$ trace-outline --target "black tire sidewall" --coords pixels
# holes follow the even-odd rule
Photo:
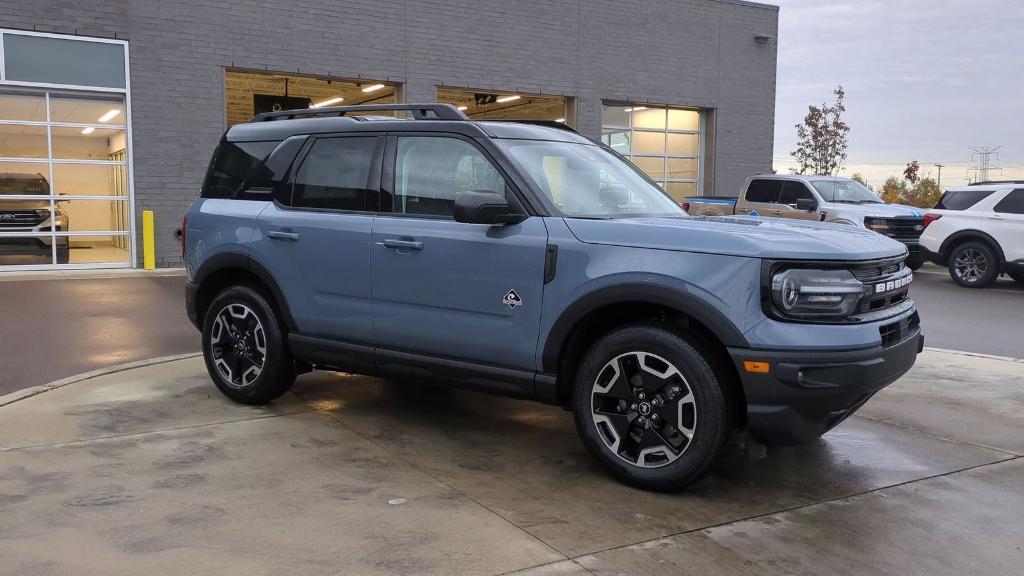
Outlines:
[[[289,389],[295,378],[294,366],[287,348],[287,343],[275,310],[260,291],[248,286],[232,286],[219,293],[208,307],[203,321],[202,338],[202,348],[204,360],[209,374],[214,383],[223,394],[234,401],[250,404],[259,404],[268,402],[280,396]],[[254,383],[250,386],[241,389],[233,387],[226,383],[214,364],[212,353],[211,335],[213,324],[217,314],[226,306],[234,303],[241,303],[253,310],[262,325],[266,339],[267,349],[264,368]]]
[[[664,491],[679,490],[703,477],[726,443],[732,431],[731,410],[721,384],[705,355],[683,335],[659,326],[635,325],[616,330],[601,339],[586,353],[578,370],[573,392],[572,405],[576,426],[584,445],[611,473],[624,482],[643,488]],[[674,365],[684,376],[694,395],[697,412],[697,425],[691,444],[679,458],[668,464],[655,468],[644,468],[627,463],[607,448],[596,429],[592,409],[592,386],[602,368],[615,356],[633,351],[640,351],[656,354]]]
[[[969,288],[982,288],[986,287],[996,280],[999,274],[1000,263],[994,250],[988,245],[982,242],[971,241],[958,245],[950,254],[948,262],[948,269],[950,276],[955,282],[961,286]],[[975,249],[980,251],[984,254],[988,264],[984,275],[974,282],[968,282],[963,280],[958,277],[955,271],[955,264],[957,256],[962,252],[969,249]]]

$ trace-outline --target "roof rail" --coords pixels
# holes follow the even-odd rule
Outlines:
[[[551,120],[529,120],[507,119],[482,119],[491,122],[505,122],[541,126],[558,129],[575,133],[578,133],[578,131],[564,123]]]
[[[1002,180],[998,181],[986,181],[976,182],[968,184],[968,186],[979,186],[990,185],[1013,184],[1024,184],[1024,180]]]
[[[381,111],[410,111],[415,120],[469,120],[468,117],[451,104],[427,103],[425,104],[397,104],[359,105],[301,109],[262,113],[253,117],[250,122],[270,121],[284,119],[341,116],[354,112]]]

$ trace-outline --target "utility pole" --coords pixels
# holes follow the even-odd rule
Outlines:
[[[934,164],[938,169],[937,183],[937,187],[941,190],[941,172],[942,168],[946,165],[939,163]]]
[[[990,170],[1001,168],[992,165],[991,160],[994,155],[998,159],[997,152],[1002,146],[977,146],[968,148],[972,151],[972,159],[977,159],[977,164],[969,170],[976,172],[976,180],[973,182],[984,182],[989,181]]]

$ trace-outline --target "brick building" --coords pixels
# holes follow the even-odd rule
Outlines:
[[[196,195],[212,150],[225,127],[263,111],[301,106],[416,101],[451,102],[474,118],[558,119],[626,154],[673,195],[734,195],[745,177],[771,168],[775,92],[777,7],[739,0],[532,0],[487,4],[463,1],[359,0],[294,2],[169,0],[165,2],[6,0],[0,8],[0,270],[63,267],[123,267],[141,264],[141,210],[155,211],[157,266],[180,266],[180,245],[176,235],[183,210]]]

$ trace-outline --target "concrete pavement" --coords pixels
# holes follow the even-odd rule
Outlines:
[[[1013,574],[1024,564],[1024,460],[1019,431],[1024,429],[1024,363],[926,350],[912,372],[876,396],[860,412],[819,441],[804,447],[771,450],[767,459],[751,463],[737,453],[725,459],[708,478],[681,495],[653,494],[622,486],[605,475],[582,449],[568,413],[553,407],[471,393],[334,373],[305,374],[282,400],[260,408],[227,402],[212,386],[198,357],[87,379],[0,408],[0,574],[126,574],[149,573],[288,574],[496,574],[519,571],[525,574]]]

